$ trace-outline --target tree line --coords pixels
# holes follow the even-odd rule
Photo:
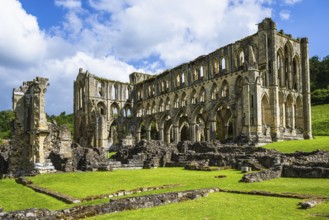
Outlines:
[[[321,59],[317,56],[312,57],[310,60],[310,71],[311,91],[311,101],[313,105],[324,104],[329,103],[329,55]]]

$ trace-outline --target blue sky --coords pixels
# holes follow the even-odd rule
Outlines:
[[[46,110],[48,114],[58,114],[63,111],[71,114],[73,107],[73,82],[80,67],[94,74],[114,80],[127,81],[130,73],[136,71],[151,73],[157,73],[185,62],[212,51],[256,32],[258,23],[266,17],[272,17],[277,24],[277,30],[281,29],[295,37],[309,37],[309,44],[310,56],[316,55],[322,57],[329,55],[329,46],[327,42],[329,34],[328,16],[329,0],[173,0],[0,0],[0,111],[11,108],[11,95],[12,89],[21,86],[23,81],[31,80],[37,76],[49,77],[50,84],[46,97]]]

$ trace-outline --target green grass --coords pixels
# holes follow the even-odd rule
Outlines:
[[[329,136],[329,104],[323,104],[325,105],[320,105],[312,106],[312,123],[313,135]]]
[[[34,207],[39,208],[60,209],[66,207],[66,204],[43,194],[34,192],[32,189],[28,188],[16,183],[13,179],[6,179],[4,180],[0,180],[0,207],[4,208],[5,211],[9,211],[29,208]]]
[[[197,219],[205,219],[209,220],[214,219],[306,219],[312,217],[312,214],[328,214],[329,207],[329,203],[322,204],[312,209],[306,210],[297,209],[297,203],[300,201],[296,199],[292,199],[269,197],[257,196],[222,193],[214,193],[206,197],[177,204],[171,204],[150,209],[142,209],[98,216],[90,219],[141,219],[145,220],[152,219],[180,219],[184,220]]]
[[[328,150],[329,152],[329,136],[315,136],[314,139],[310,140],[296,140],[277,142],[271,143],[264,146],[262,147],[269,149],[275,149],[281,152],[287,153],[291,153],[297,151],[302,151],[309,152],[314,151],[318,149],[324,150]]]
[[[208,172],[196,171],[188,171],[181,168],[160,168],[148,170],[120,170],[112,172],[101,172],[69,173],[40,175],[30,179],[37,185],[75,197],[82,198],[87,196],[114,192],[118,190],[126,190],[140,187],[157,186],[168,184],[182,184],[182,186],[156,191],[159,192],[165,192],[204,188],[217,187],[228,189],[253,190],[259,190],[277,192],[287,192],[302,193],[318,195],[325,195],[329,196],[329,179],[301,179],[285,178],[275,179],[258,183],[254,183],[248,184],[239,182],[243,175],[240,171],[232,170],[224,170]],[[217,175],[225,175],[228,177],[220,179],[214,177]],[[145,194],[154,194],[154,191]]]
[[[82,198],[87,196],[113,192],[124,189],[126,190],[141,187],[154,186],[158,186],[166,184],[183,184],[174,188],[146,192],[140,195],[160,193],[212,187],[219,187],[225,189],[243,190],[248,191],[253,190],[277,192],[287,192],[318,195],[329,196],[329,179],[316,179],[282,178],[256,183],[242,183],[238,182],[241,178],[243,174],[239,171],[233,170],[222,170],[209,172],[195,171],[189,171],[182,168],[157,168],[159,169],[141,170],[120,170],[112,172],[96,172],[64,173],[40,175],[29,178],[37,185],[75,197]],[[290,199],[221,193],[215,193],[206,198],[156,208],[131,211],[103,216],[98,218],[109,219],[155,219],[158,215],[158,219],[237,219],[241,218],[248,219],[279,219],[287,216],[291,219],[296,219],[305,218],[313,211],[296,210],[296,204],[300,201],[295,199]],[[6,211],[35,207],[56,209],[72,207],[49,197],[35,192],[26,187],[17,184],[12,180],[0,180],[0,207],[4,207]],[[317,213],[329,213],[329,206],[327,203],[315,209]],[[105,202],[109,201],[106,199],[88,203],[89,204]],[[226,175],[226,178],[214,178],[218,175]]]

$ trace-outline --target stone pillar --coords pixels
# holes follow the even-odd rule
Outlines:
[[[263,122],[263,118],[262,116],[264,115],[263,110],[265,110],[263,105],[262,107],[262,101],[261,86],[259,82],[255,82],[254,89],[255,87],[255,94],[253,102],[254,109],[256,110],[256,115],[255,113],[256,121],[255,127],[256,125],[256,132],[258,136],[261,136],[262,134]],[[259,74],[258,75],[259,77]]]
[[[312,133],[311,114],[311,108],[310,87],[310,81],[309,62],[308,43],[308,39],[306,38],[302,38],[301,41],[301,67],[302,83],[303,103],[303,107],[304,127],[304,139],[312,139]]]
[[[243,85],[243,96],[245,101],[243,103],[243,132],[242,132],[244,136],[250,137],[250,92],[249,83],[247,83]]]
[[[44,108],[45,104],[45,93],[47,89],[48,83],[48,79],[39,77],[35,78],[31,86],[32,93],[31,96],[32,100],[31,109],[31,121],[29,122],[31,130],[30,135],[30,143],[32,143],[32,147],[35,151],[34,159],[35,158],[34,164],[35,162],[44,163],[45,160],[44,155],[44,148],[43,143],[49,132],[47,122],[45,110]]]
[[[137,143],[141,141],[141,131],[139,130],[137,131],[136,132],[136,139]]]
[[[166,143],[170,143],[170,129],[168,129],[165,133],[165,141]]]
[[[210,126],[210,124],[207,124],[205,127],[205,141],[211,141]]]
[[[197,138],[196,136],[197,136],[196,128],[196,124],[194,123],[190,125],[190,138],[191,142],[196,142]]]
[[[282,104],[282,118],[283,124],[282,125],[285,129],[286,127],[286,113],[285,108],[286,110],[286,105],[284,101]]]
[[[216,140],[216,121],[210,121],[210,140]]]
[[[159,130],[159,139],[160,141],[164,141],[164,131],[163,127],[160,127]]]
[[[152,130],[148,129],[146,131],[146,138],[147,140],[151,140],[151,131]]]
[[[178,126],[173,126],[174,136],[174,142],[177,144],[180,140],[179,134],[179,130]]]

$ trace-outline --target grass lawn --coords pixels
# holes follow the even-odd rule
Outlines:
[[[320,219],[319,217],[314,218],[313,214],[328,214],[329,207],[329,203],[324,203],[312,209],[306,210],[301,210],[297,208],[297,205],[300,200],[294,199],[280,198],[259,196],[222,193],[213,193],[206,197],[177,204],[171,204],[150,209],[142,209],[104,215],[88,219],[141,219],[145,220],[152,219],[180,219],[184,220],[197,219],[205,219],[209,220],[214,219]]]
[[[277,142],[271,143],[264,146],[262,147],[269,149],[275,149],[281,152],[287,153],[291,153],[297,151],[302,151],[309,152],[314,151],[318,149],[325,150],[329,151],[329,136],[315,136],[314,139],[310,140],[296,140]]]
[[[120,170],[112,172],[89,172],[52,174],[40,175],[30,178],[37,185],[73,196],[82,198],[87,196],[113,192],[117,190],[151,186],[158,186],[166,184],[181,184],[183,185],[175,188],[151,191],[138,195],[159,193],[211,187],[219,187],[224,189],[247,190],[256,190],[276,192],[288,192],[329,196],[329,179],[303,179],[283,178],[275,179],[258,183],[238,183],[242,176],[241,171],[231,170],[222,170],[209,172],[201,171],[189,171],[182,168],[158,168],[147,170]],[[329,204],[326,203],[310,211],[298,210],[296,206],[299,200],[291,199],[232,194],[226,193],[209,194],[209,197],[187,202],[149,209],[138,210],[96,217],[106,219],[110,218],[115,219],[153,219],[160,215],[159,219],[237,219],[241,218],[248,219],[279,219],[287,216],[293,219],[298,219],[307,217],[314,210],[318,210],[317,213],[325,213],[329,214]],[[0,180],[0,207],[3,207],[6,211],[36,207],[54,209],[59,209],[72,206],[63,203],[44,195],[36,193],[28,188],[17,184],[12,180]],[[219,179],[214,177],[218,175],[225,175],[228,177]],[[93,203],[107,202],[109,200],[105,199]]]
[[[320,105],[312,106],[312,123],[313,135],[329,135],[329,104],[323,104],[325,105]]]
[[[232,170],[224,170],[208,172],[204,171],[191,171],[180,168],[159,168],[147,170],[119,170],[112,172],[97,172],[75,173],[50,174],[46,175],[39,175],[30,179],[37,185],[79,198],[82,198],[87,196],[114,192],[118,190],[126,190],[140,187],[157,186],[168,184],[183,184],[174,188],[159,190],[155,192],[165,192],[204,188],[217,187],[228,189],[251,190],[259,190],[277,192],[288,192],[321,195],[325,195],[329,196],[329,179],[310,179],[288,178],[282,178],[256,183],[240,183],[239,181],[243,175],[240,171]],[[217,175],[225,175],[228,177],[220,179],[214,177]],[[156,193],[151,191],[145,193],[150,194]]]
[[[66,207],[66,204],[58,200],[40,193],[36,193],[36,192],[29,188],[16,183],[13,179],[5,179],[0,181],[0,207],[4,208],[6,212],[7,211],[17,210],[35,207],[39,208],[60,209]]]

